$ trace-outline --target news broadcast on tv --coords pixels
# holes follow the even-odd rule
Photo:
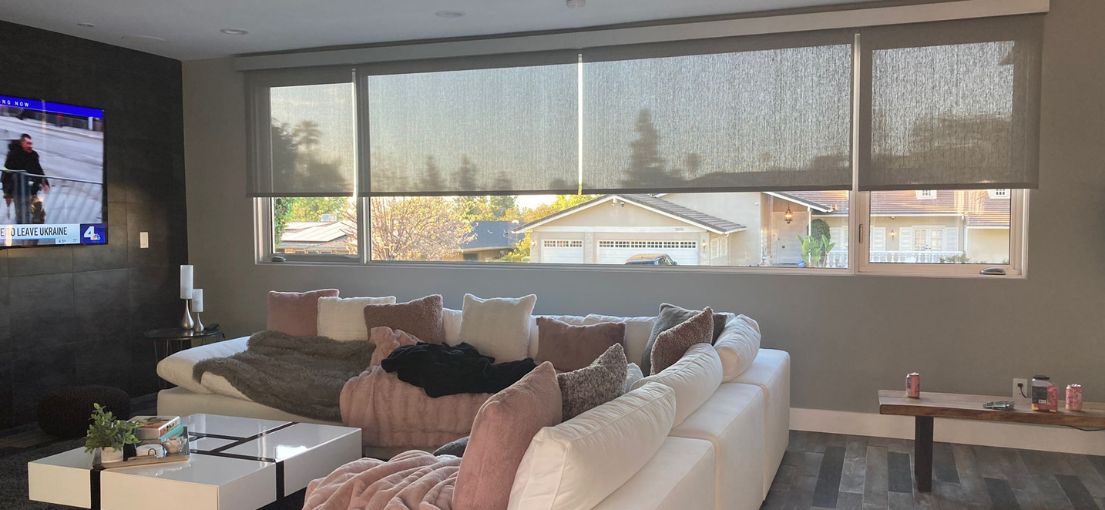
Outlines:
[[[26,98],[0,95],[0,146],[4,159],[0,174],[4,201],[0,206],[0,248],[84,244],[105,244],[107,240],[104,218],[105,193],[104,186],[104,112],[99,109]]]

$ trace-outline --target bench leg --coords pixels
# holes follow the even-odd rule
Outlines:
[[[914,468],[917,490],[921,492],[931,492],[933,471],[933,431],[934,417],[918,416],[915,419],[915,441]]]

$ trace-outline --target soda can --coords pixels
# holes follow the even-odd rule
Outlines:
[[[1081,411],[1083,408],[1083,387],[1079,384],[1069,384],[1066,388],[1066,393],[1065,397],[1066,401],[1066,407],[1068,411]]]
[[[920,374],[916,372],[913,372],[906,375],[906,393],[909,398],[920,398]]]

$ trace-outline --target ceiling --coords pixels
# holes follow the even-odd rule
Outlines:
[[[0,19],[183,60],[190,60],[250,53],[333,46],[575,28],[699,16],[743,13],[767,10],[852,3],[856,0],[587,0],[584,7],[568,7],[564,0],[145,0],[0,0]],[[250,32],[246,35],[225,35],[221,29],[241,29]],[[451,18],[441,11],[464,14]]]

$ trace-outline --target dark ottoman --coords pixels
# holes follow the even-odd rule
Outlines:
[[[114,387],[94,386],[75,386],[61,387],[51,390],[39,401],[37,410],[38,422],[41,429],[49,434],[64,438],[77,438],[86,434],[94,403],[100,404],[110,411],[119,419],[126,419],[130,417],[130,397],[124,390]]]

